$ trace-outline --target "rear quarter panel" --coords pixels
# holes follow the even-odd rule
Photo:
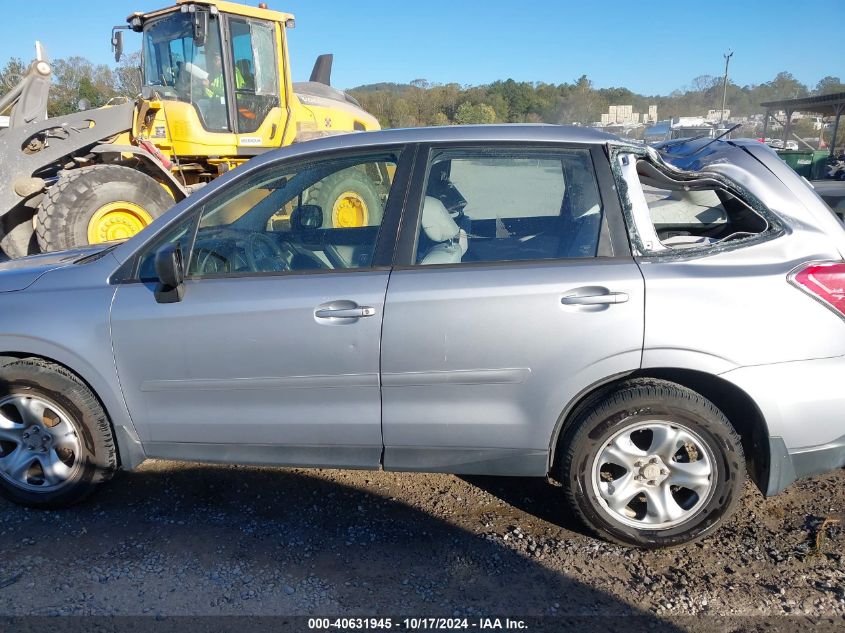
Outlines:
[[[829,241],[809,239],[794,231],[782,237],[729,252],[716,253],[685,260],[661,260],[644,257],[639,262],[646,284],[646,319],[643,367],[680,367],[720,373],[738,367],[845,355],[845,321],[788,282],[788,274],[806,261],[836,259],[838,254]],[[709,357],[710,368],[698,366],[703,356]]]

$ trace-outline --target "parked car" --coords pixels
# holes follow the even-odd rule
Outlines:
[[[267,153],[203,188],[124,243],[0,263],[0,489],[7,498],[31,506],[57,509],[81,500],[119,469],[133,469],[149,458],[219,462],[516,476],[551,477],[563,485],[560,503],[567,503],[598,535],[619,543],[652,548],[679,544],[711,533],[736,508],[747,474],[767,496],[778,493],[797,478],[845,466],[845,229],[821,200],[771,149],[756,141],[702,139],[667,142],[655,150],[587,128],[548,126],[481,126],[384,131],[326,138]],[[355,211],[363,216],[350,229],[330,224],[330,211],[306,202],[338,174],[370,181],[387,193]]]

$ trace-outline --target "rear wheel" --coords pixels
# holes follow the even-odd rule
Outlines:
[[[563,440],[566,451],[562,465],[562,479],[569,501],[587,525],[602,537],[622,544],[653,548],[677,545],[697,539],[713,531],[735,508],[741,496],[745,477],[745,462],[740,438],[720,410],[697,393],[669,382],[653,380],[633,380],[582,408]]]
[[[0,494],[13,501],[25,505],[48,508],[66,507],[83,499],[95,489],[97,484],[110,478],[117,467],[117,456],[109,422],[96,397],[77,377],[62,367],[39,359],[31,358],[11,362],[3,367],[4,386],[0,395]]]
[[[70,171],[48,190],[38,212],[36,229],[39,247],[45,252],[72,248],[129,238],[137,233],[174,204],[174,200],[155,179],[137,170],[117,165],[98,165]]]

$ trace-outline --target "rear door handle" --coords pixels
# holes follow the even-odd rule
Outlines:
[[[574,295],[566,296],[561,299],[562,305],[601,305],[625,303],[629,300],[629,294],[621,292],[612,292],[592,295],[581,295],[583,296]]]
[[[376,311],[374,307],[366,306],[361,306],[353,301],[345,300],[337,300],[322,304],[316,307],[315,312],[315,317],[319,319],[356,319],[375,315]]]

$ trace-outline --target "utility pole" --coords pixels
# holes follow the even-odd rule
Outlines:
[[[734,52],[730,51],[724,55],[725,61],[725,69],[723,85],[723,93],[722,108],[720,114],[720,125],[724,120],[724,116],[726,105],[726,95],[728,79],[728,68],[730,60]]]

